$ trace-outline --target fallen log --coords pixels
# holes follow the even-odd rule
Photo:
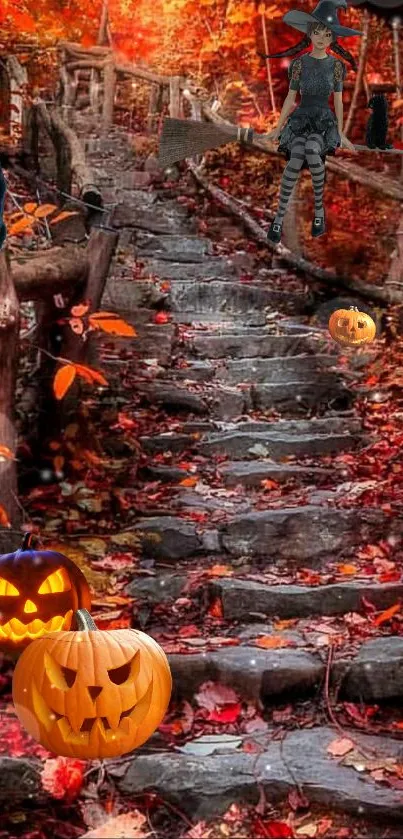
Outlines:
[[[336,274],[321,268],[308,260],[293,253],[282,244],[276,245],[268,241],[266,231],[254,220],[252,216],[224,191],[214,185],[210,184],[208,180],[193,163],[188,161],[188,166],[196,180],[222,207],[236,217],[254,237],[259,243],[274,250],[279,259],[295,271],[303,272],[315,280],[343,287],[365,298],[386,303],[401,303],[403,299],[402,293],[393,289],[373,285],[361,280]]]
[[[85,154],[78,137],[72,129],[65,123],[60,114],[56,109],[49,111],[43,101],[37,100],[35,104],[35,108],[41,119],[46,130],[53,141],[59,161],[58,171],[65,168],[65,150],[68,149],[68,165],[80,191],[80,196],[83,201],[94,206],[101,208],[103,204],[101,193],[94,183],[94,177],[90,168],[86,163]],[[61,170],[60,179],[65,179],[65,173]],[[71,191],[64,186],[62,192]]]
[[[0,416],[0,445],[6,447],[13,456],[0,458],[0,510],[1,514],[0,543],[0,552],[5,553],[16,548],[18,543],[17,533],[21,523],[21,512],[17,499],[17,483],[16,458],[17,436],[15,426],[14,406],[15,398],[18,357],[19,333],[19,303],[13,280],[6,259],[5,252],[1,250],[0,255],[0,403],[1,407]],[[4,528],[7,524],[7,520],[15,532],[12,536]]]
[[[349,179],[366,187],[377,191],[388,197],[398,201],[403,201],[403,185],[376,172],[368,170],[356,164],[352,161],[328,157],[325,164],[329,170]],[[236,132],[237,126],[221,117],[205,104],[203,104],[202,111],[207,120],[228,130]],[[263,143],[255,136],[249,146],[260,150],[267,154],[278,154],[277,145]],[[403,149],[375,150],[362,145],[355,145],[356,150],[382,154],[403,154]],[[236,137],[229,137],[228,142],[236,142]]]
[[[14,284],[19,300],[40,300],[72,289],[77,285],[83,284],[87,276],[88,270],[88,264],[86,250],[75,245],[70,245],[62,248],[52,248],[37,255],[31,255],[24,261],[19,259],[11,260],[11,271]]]

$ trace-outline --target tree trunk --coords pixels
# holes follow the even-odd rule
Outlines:
[[[15,456],[17,443],[15,427],[14,406],[18,357],[19,321],[19,303],[4,251],[0,251],[0,412],[0,446],[6,446]],[[0,552],[4,553],[16,548],[20,540],[18,532],[21,522],[21,514],[17,496],[17,482],[16,459],[0,458],[0,501],[2,516],[4,510],[14,532],[9,534],[3,523],[0,529]]]
[[[353,122],[363,81],[365,70],[368,47],[369,23],[369,14],[367,10],[364,10],[363,15],[363,23],[362,30],[363,34],[360,40],[360,50],[358,67],[353,94],[346,122],[344,128],[344,133],[348,136],[351,126]]]
[[[28,78],[26,68],[22,67],[15,55],[7,57],[6,64],[10,80],[10,134],[11,138],[20,139],[22,134],[24,101],[27,82]]]
[[[97,44],[101,46],[108,43],[108,0],[103,0],[102,6],[101,17],[98,35]]]
[[[272,111],[275,112],[276,110],[273,87],[271,71],[270,63],[270,59],[266,57],[266,66],[271,106]],[[266,25],[265,12],[263,11],[261,15],[262,30],[264,39],[265,53],[268,54],[269,52],[269,48]]]
[[[385,285],[390,286],[396,286],[398,288],[403,286],[403,203],[400,208],[400,220],[396,235],[397,242],[396,247],[391,256],[391,263],[387,279]]]
[[[75,301],[84,300],[89,301],[89,314],[99,310],[111,263],[120,234],[116,231],[99,228],[93,228],[86,248],[87,276],[86,284]],[[69,325],[63,328],[60,355],[74,362],[93,366],[97,366],[96,339],[92,341],[92,335],[85,342],[81,336],[74,333]],[[79,403],[80,383],[76,380],[62,401],[60,408],[60,416],[63,427],[77,415],[77,407]]]

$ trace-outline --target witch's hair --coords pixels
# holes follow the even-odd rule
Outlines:
[[[311,40],[310,35],[315,30],[327,29],[326,25],[318,21],[319,22],[313,22],[308,24],[307,33],[297,44],[282,52],[274,54],[266,55],[258,54],[263,58],[277,58],[293,56],[301,52],[311,45]],[[352,54],[348,51],[338,42],[336,37],[334,37],[330,46],[331,50],[349,63],[353,70],[357,71],[357,64]]]

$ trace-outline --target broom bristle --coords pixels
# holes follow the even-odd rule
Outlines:
[[[160,139],[159,152],[159,162],[162,167],[166,167],[184,159],[221,146],[236,140],[237,129],[230,129],[194,120],[186,120],[170,118],[165,118]]]

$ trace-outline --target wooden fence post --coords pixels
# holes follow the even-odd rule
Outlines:
[[[114,60],[113,56],[111,54],[106,61],[104,67],[104,93],[102,119],[102,128],[105,133],[110,129],[113,123],[114,102],[116,82],[116,74]]]
[[[180,76],[175,76],[170,78],[169,86],[170,94],[169,113],[171,118],[180,118],[181,113],[180,102]]]

